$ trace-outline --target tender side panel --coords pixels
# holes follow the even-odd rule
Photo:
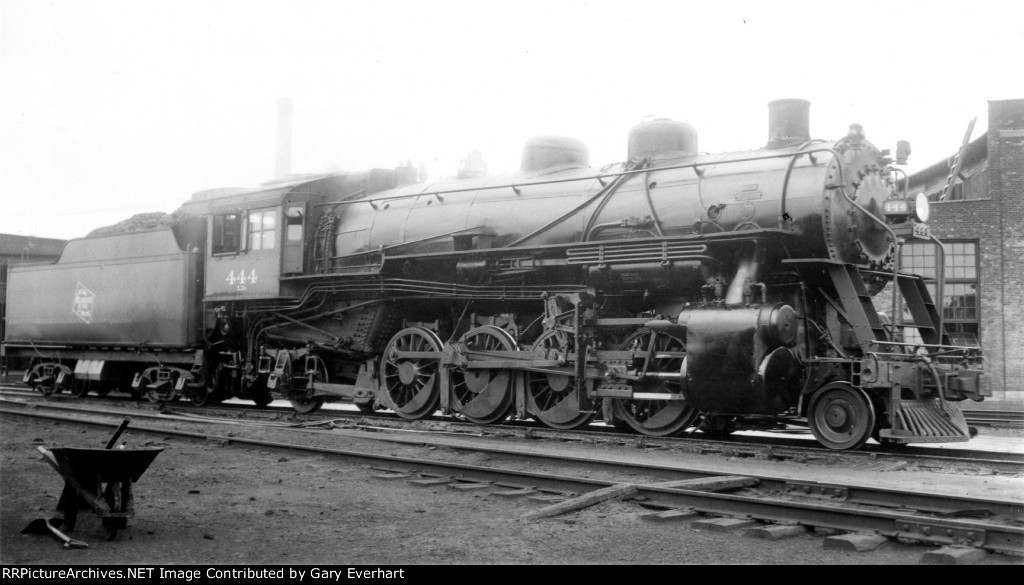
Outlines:
[[[9,342],[31,341],[37,344],[47,343],[140,345],[162,347],[180,347],[196,344],[202,337],[198,294],[201,289],[201,255],[180,250],[170,229],[71,241],[59,261],[52,265],[12,268],[8,285],[8,316],[6,336]]]

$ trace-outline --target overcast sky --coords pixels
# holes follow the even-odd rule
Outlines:
[[[479,148],[494,173],[516,170],[523,141],[537,134],[562,134],[580,138],[589,146],[594,167],[625,159],[627,130],[647,115],[685,120],[697,127],[702,152],[757,149],[767,141],[767,101],[797,96],[811,101],[811,136],[838,139],[852,122],[863,123],[868,139],[886,149],[902,138],[912,142],[911,171],[939,161],[958,147],[970,117],[979,117],[975,138],[987,127],[987,100],[1024,98],[1024,6],[1019,2],[727,2],[546,0],[542,1],[200,1],[0,0],[0,232],[71,239],[145,211],[171,212],[196,191],[218,187],[256,185],[274,176],[277,100],[284,96],[293,100],[293,172],[392,167],[407,160],[427,162],[435,176],[450,176],[467,150]]]

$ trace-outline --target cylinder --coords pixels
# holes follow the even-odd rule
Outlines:
[[[684,309],[677,320],[676,328],[684,328],[687,358],[686,385],[691,391],[687,398],[694,407],[707,412],[735,414],[776,414],[785,410],[797,398],[792,394],[799,392],[798,374],[799,367],[789,349],[797,340],[797,313],[787,305],[778,303],[759,306],[734,307],[716,306],[695,306]],[[769,355],[775,356],[766,362]]]
[[[780,99],[769,102],[769,139],[766,148],[779,148],[797,145],[810,140],[809,123],[809,114],[810,102],[802,99]]]

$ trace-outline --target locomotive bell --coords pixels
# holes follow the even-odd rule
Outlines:
[[[908,163],[908,158],[912,151],[909,141],[901,140],[897,142],[896,160],[896,164],[905,165]]]

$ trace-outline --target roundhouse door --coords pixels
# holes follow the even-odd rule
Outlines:
[[[284,244],[282,258],[282,273],[303,273],[304,251],[304,226],[306,214],[304,203],[292,203],[285,206]]]

